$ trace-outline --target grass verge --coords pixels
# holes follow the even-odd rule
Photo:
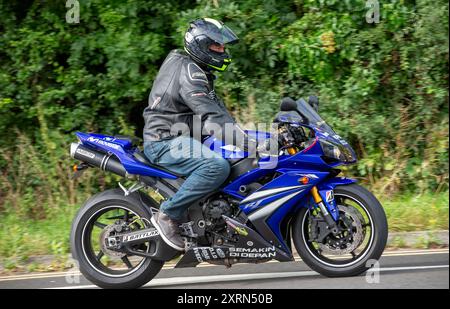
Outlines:
[[[382,204],[388,218],[389,232],[429,231],[434,230],[449,230],[449,193],[445,192],[437,194],[425,194],[418,196],[411,195],[399,196],[393,199],[389,199],[378,196]]]

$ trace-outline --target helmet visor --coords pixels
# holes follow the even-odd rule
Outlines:
[[[235,33],[228,27],[226,25],[222,25],[220,29],[214,29],[214,31],[210,31],[209,33],[205,33],[208,37],[214,41],[219,44],[225,45],[226,44],[233,44],[238,43],[239,39]]]

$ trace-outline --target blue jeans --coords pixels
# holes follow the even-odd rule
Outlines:
[[[230,171],[230,166],[228,161],[202,144],[198,141],[186,136],[180,136],[172,139],[153,142],[148,142],[144,144],[144,152],[146,156],[152,163],[184,176],[188,176],[176,194],[161,204],[160,210],[174,220],[181,220],[184,213],[191,204],[197,200],[220,187],[224,181],[228,178]]]

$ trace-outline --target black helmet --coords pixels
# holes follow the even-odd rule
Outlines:
[[[237,43],[239,39],[233,32],[232,30],[219,21],[209,18],[202,18],[191,22],[189,28],[185,34],[184,41],[185,50],[195,61],[214,69],[218,71],[225,71],[231,61],[231,58],[229,54],[225,52],[218,52],[210,50],[211,44],[217,44],[221,45]]]

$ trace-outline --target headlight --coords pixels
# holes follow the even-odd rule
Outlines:
[[[342,162],[346,162],[346,159],[342,151],[340,146],[325,140],[319,140],[320,144],[325,156]]]

